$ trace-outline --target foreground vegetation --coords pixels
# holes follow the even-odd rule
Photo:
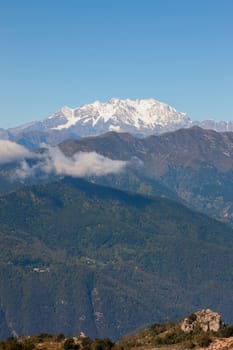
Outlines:
[[[210,331],[204,332],[200,327],[196,327],[194,331],[189,333],[182,331],[180,325],[169,321],[168,323],[162,324],[156,323],[149,327],[132,335],[127,336],[120,340],[119,344],[122,348],[126,349],[139,348],[164,347],[172,345],[177,345],[177,348],[187,349],[191,349],[197,347],[201,347],[206,348],[212,343],[214,339],[219,338],[226,338],[233,337],[233,326],[226,326],[217,332]]]
[[[4,341],[0,341],[0,350],[112,350],[126,350],[138,348],[142,349],[157,348],[170,349],[172,345],[176,345],[176,349],[193,349],[197,347],[207,348],[212,342],[218,338],[226,338],[233,337],[233,326],[226,326],[217,332],[205,332],[198,328],[193,332],[187,334],[181,330],[180,325],[169,321],[168,323],[162,324],[156,323],[148,328],[123,338],[117,343],[115,343],[108,338],[102,339],[92,339],[86,336],[82,333],[73,337],[65,337],[63,334],[55,335],[44,333],[32,336],[15,338],[11,337]]]
[[[0,341],[0,350],[34,350],[38,349],[43,350],[110,350],[113,348],[116,350],[120,350],[120,348],[109,339],[92,339],[81,334],[73,337],[66,337],[62,334],[57,335],[57,336],[45,333],[40,334],[32,336],[16,338],[10,337],[5,341]]]

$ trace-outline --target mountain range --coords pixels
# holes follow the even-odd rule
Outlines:
[[[233,156],[232,152],[233,146],[233,132],[222,133],[195,127],[183,129],[157,136],[153,135],[145,138],[138,138],[126,133],[119,133],[113,132],[93,137],[89,137],[78,140],[67,140],[48,152],[43,149],[31,153],[28,160],[0,165],[0,193],[26,185],[52,181],[64,175],[83,176],[95,183],[134,192],[151,195],[156,195],[172,199],[204,213],[233,225]],[[91,167],[95,168],[91,173]]]
[[[0,138],[7,139],[20,143],[31,149],[36,148],[44,142],[53,146],[66,139],[77,139],[88,136],[97,135],[111,131],[124,132],[128,132],[139,137],[143,137],[154,134],[158,134],[183,128],[187,128],[196,125],[206,129],[212,129],[218,131],[233,131],[233,122],[229,121],[221,121],[217,122],[213,120],[196,121],[192,121],[186,113],[179,112],[174,108],[164,103],[159,102],[153,99],[122,100],[117,98],[113,98],[106,103],[102,103],[98,101],[75,108],[64,107],[44,120],[32,122],[18,127],[5,130],[0,128]]]
[[[233,224],[233,133],[220,133],[210,130],[205,130],[195,126],[188,129],[181,129],[173,132],[141,139],[134,137],[130,134],[110,133],[96,137],[85,138],[81,140],[69,140],[60,144],[60,149],[69,157],[81,151],[86,152],[95,151],[103,156],[129,162],[126,171],[119,174],[113,174],[103,177],[95,177],[94,181],[126,190],[138,191],[143,193],[161,195],[175,200],[179,200],[194,209]]]
[[[0,197],[0,337],[45,333],[64,333],[68,335],[76,334],[81,331],[92,337],[108,337],[116,339],[144,325],[157,321],[175,320],[183,315],[204,307],[210,307],[221,313],[227,322],[232,322],[233,288],[232,267],[233,230],[228,226],[192,210],[174,201],[159,197],[148,197],[93,184],[81,179],[66,178],[55,182],[23,188]]]
[[[81,331],[92,337],[108,337],[116,339],[152,322],[163,322],[169,319],[175,320],[183,315],[202,308],[211,308],[221,313],[227,322],[232,322],[233,288],[232,267],[233,228],[233,133],[208,130],[193,124],[187,115],[154,100],[140,100],[134,101],[113,99],[104,104],[98,102],[72,110],[65,108],[41,122],[34,122],[15,129],[1,131],[0,156],[0,337],[14,336],[48,332],[72,335]],[[36,148],[42,141],[47,144]]]

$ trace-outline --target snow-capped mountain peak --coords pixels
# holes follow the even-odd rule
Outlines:
[[[76,131],[85,129],[85,136],[89,134],[96,134],[113,130],[118,131],[125,131],[135,133],[150,134],[156,132],[156,129],[167,128],[174,129],[185,126],[190,121],[187,114],[178,112],[173,108],[166,104],[157,101],[153,99],[141,99],[133,100],[127,99],[123,100],[116,98],[112,98],[108,102],[102,103],[98,100],[91,104],[87,104],[73,109],[68,107],[64,107],[59,111],[50,116],[48,119],[56,121],[55,125],[49,128],[56,130],[68,129],[72,128]],[[92,132],[91,127],[96,130]],[[59,118],[60,123],[57,122]]]
[[[109,131],[126,132],[139,136],[144,136],[172,131],[182,128],[187,128],[196,125],[206,129],[212,129],[218,131],[233,131],[233,121],[220,121],[216,122],[215,120],[191,121],[187,114],[179,112],[174,108],[164,103],[158,101],[152,98],[148,99],[135,99],[137,100],[113,98],[106,102],[96,101],[92,103],[73,108],[65,106],[42,121],[31,122],[17,127],[6,130],[0,129],[0,139],[7,139],[18,142],[30,149],[38,148],[41,143],[47,143],[51,145],[55,145],[66,139],[76,139],[82,137],[98,135]]]

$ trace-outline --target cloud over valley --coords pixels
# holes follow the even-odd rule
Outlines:
[[[21,160],[27,158],[28,158],[31,156],[31,152],[29,151],[24,147],[16,143],[6,140],[0,140],[0,164],[5,164]]]
[[[35,153],[28,151],[25,147],[9,141],[0,141],[0,164],[5,164],[13,162],[17,162],[16,169],[16,176],[22,179],[33,176],[46,176],[51,174],[76,177],[93,176],[99,176],[121,172],[126,166],[127,162],[111,159],[103,156],[95,152],[78,152],[72,157],[66,157],[58,147],[44,146],[43,152]]]

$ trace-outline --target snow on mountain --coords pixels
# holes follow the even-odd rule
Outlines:
[[[140,137],[172,131],[182,128],[187,128],[196,125],[206,129],[212,129],[216,131],[233,131],[233,121],[221,121],[207,120],[194,122],[190,120],[186,113],[179,112],[174,108],[164,103],[151,99],[139,99],[135,100],[113,98],[107,102],[103,103],[98,101],[75,108],[64,107],[54,113],[44,120],[32,122],[8,130],[0,129],[0,139],[8,139],[12,141],[20,143],[30,149],[36,148],[42,143],[46,143],[52,145],[56,145],[66,139],[77,139],[81,137],[94,136],[111,131],[122,132],[127,132]]]
[[[184,113],[177,112],[175,108],[173,108],[166,104],[157,101],[153,99],[142,99],[132,100],[128,99],[124,100],[114,98],[105,103],[97,101],[91,104],[84,105],[74,109],[67,107],[62,108],[60,111],[52,115],[47,119],[50,121],[60,120],[62,122],[50,128],[54,130],[70,129],[79,133],[80,132],[82,136],[86,136],[89,134],[96,134],[109,131],[116,131],[138,133],[144,135],[157,132],[161,129],[176,129],[185,126],[190,122],[188,116]]]

